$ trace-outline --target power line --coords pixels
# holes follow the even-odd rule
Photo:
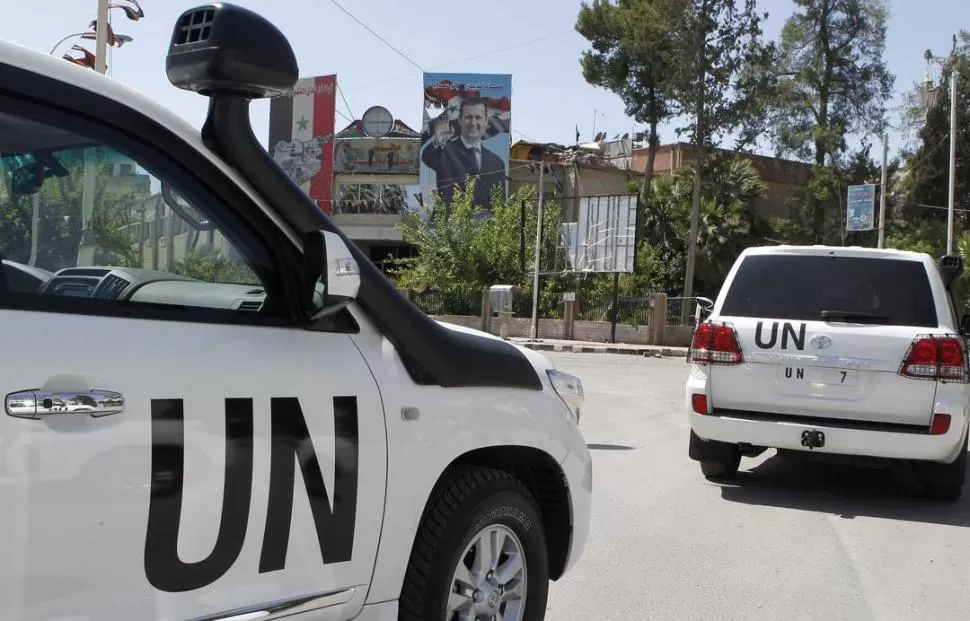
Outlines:
[[[461,64],[496,54],[527,46],[566,34],[573,32],[571,31],[561,31],[552,34],[486,52],[473,56],[431,67],[432,70],[444,69],[450,66]],[[414,76],[420,74],[409,73],[367,84],[348,89],[352,92],[386,84],[395,81]]]
[[[391,44],[379,34],[372,29],[348,11],[335,0],[330,0],[334,5],[367,30],[399,55],[424,73],[425,69],[405,54]]]
[[[353,112],[344,94],[344,93],[339,84],[339,79],[336,83],[337,87],[337,91],[340,95],[347,109],[351,116],[356,118],[356,116]]]

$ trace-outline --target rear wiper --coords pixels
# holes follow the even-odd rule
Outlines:
[[[841,321],[863,323],[890,323],[890,317],[865,312],[855,311],[827,310],[823,310],[821,313],[821,318],[826,321]]]

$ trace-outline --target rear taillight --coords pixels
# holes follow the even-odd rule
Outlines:
[[[967,383],[970,375],[967,364],[967,353],[964,341],[961,337],[945,335],[928,335],[916,337],[910,347],[899,370],[900,375],[916,379],[939,380]]]
[[[724,364],[729,365],[743,363],[743,356],[735,329],[731,325],[706,322],[698,325],[695,330],[688,355],[688,361],[699,364]]]

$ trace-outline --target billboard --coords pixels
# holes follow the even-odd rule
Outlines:
[[[492,189],[499,186],[503,196],[507,196],[511,117],[511,74],[425,73],[423,77],[423,115],[419,178],[425,205],[430,207],[432,191],[436,191],[446,205],[450,204],[455,188],[465,189],[469,175],[477,179],[474,198],[475,204],[488,211]]]
[[[875,184],[848,186],[847,231],[858,231],[873,230],[875,221],[874,214]]]
[[[418,140],[413,138],[344,138],[336,141],[334,149],[334,171],[338,173],[371,173],[380,174],[389,173],[418,174],[418,151],[420,144]]]
[[[289,94],[271,99],[268,145],[271,155],[287,174],[327,213],[332,213],[332,197],[335,118],[336,106],[336,75],[325,75],[300,79]]]
[[[570,270],[580,272],[613,273],[634,273],[636,263],[636,238],[638,203],[638,194],[623,195],[584,196],[580,200],[577,222],[562,223],[562,240]]]

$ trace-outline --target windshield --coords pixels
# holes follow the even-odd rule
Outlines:
[[[752,255],[743,260],[726,296],[720,313],[725,316],[786,319],[809,321],[844,321],[927,327],[936,327],[938,323],[933,296],[925,267],[920,262],[903,260],[803,255]]]

